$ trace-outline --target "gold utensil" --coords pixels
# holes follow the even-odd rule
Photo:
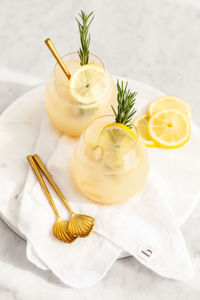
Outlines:
[[[73,242],[76,238],[75,236],[71,235],[68,231],[68,223],[67,221],[62,219],[59,214],[57,209],[50,194],[48,189],[42,177],[34,160],[32,156],[30,154],[27,158],[27,159],[35,174],[40,184],[42,189],[52,208],[55,214],[57,219],[53,227],[53,233],[55,237],[64,242],[69,243]]]
[[[38,165],[59,197],[65,205],[69,211],[71,216],[69,221],[68,224],[68,231],[71,235],[75,236],[84,237],[88,236],[92,230],[94,226],[94,218],[91,217],[86,215],[78,214],[74,213],[72,209],[62,193],[56,184],[48,171],[37,154],[34,154],[33,157],[35,161]]]
[[[70,80],[71,75],[68,70],[64,63],[55,47],[50,39],[49,38],[45,40],[45,42],[47,46],[57,61],[61,68],[67,77],[69,81],[69,78]]]

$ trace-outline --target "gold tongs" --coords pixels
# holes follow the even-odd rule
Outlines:
[[[74,213],[72,209],[62,193],[54,181],[52,177],[46,168],[37,154],[32,155],[34,156],[28,155],[27,159],[35,174],[40,184],[42,189],[52,208],[57,218],[55,223],[53,227],[53,233],[55,237],[64,242],[70,243],[74,241],[78,237],[84,237],[88,236],[91,232],[94,226],[94,218],[90,217],[90,216],[78,214]],[[58,196],[64,204],[70,213],[71,216],[69,222],[61,218],[51,196],[47,187],[41,175],[40,170],[44,174]]]

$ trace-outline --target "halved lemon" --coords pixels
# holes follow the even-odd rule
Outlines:
[[[182,112],[190,119],[191,119],[192,115],[192,111],[190,106],[184,101],[176,97],[172,96],[163,96],[156,99],[149,105],[148,112],[149,117],[150,117],[155,113],[168,109],[175,109]]]
[[[109,87],[109,81],[106,77],[106,75],[105,71],[101,66],[94,64],[87,64],[78,68],[72,75],[69,82],[70,91],[75,100],[83,104],[89,104],[94,103],[102,99],[107,92],[107,91]]]
[[[99,138],[99,143],[103,150],[103,158],[106,165],[112,168],[120,168],[124,166],[124,155],[125,155],[135,147],[137,140],[137,135],[128,127],[127,126],[120,123],[112,123],[105,126],[100,133]]]
[[[167,109],[154,114],[149,121],[149,125],[148,127],[151,138],[157,143],[163,147],[168,148],[176,148],[181,146],[189,140],[191,131],[190,126],[190,121],[183,112],[173,109]]]
[[[136,119],[135,119],[133,123],[137,128],[139,132],[143,138],[144,142],[147,147],[154,147],[158,146],[152,139],[149,133],[148,128],[149,118],[147,113],[139,115]]]

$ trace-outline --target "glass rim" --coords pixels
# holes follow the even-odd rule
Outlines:
[[[105,66],[103,62],[99,57],[92,53],[89,54],[89,59],[90,61],[90,56],[91,56],[97,59],[100,63],[99,65],[101,66],[103,70],[103,74],[101,78],[98,81],[91,85],[92,86],[94,86],[104,78],[105,74]],[[67,57],[71,55],[71,56],[73,55],[77,55],[78,59],[79,57],[78,52],[76,51],[74,52],[70,52],[62,56],[61,57],[63,61],[66,57]],[[55,77],[55,81],[57,77],[56,74],[56,68],[60,66],[59,65],[57,61],[54,67],[53,72],[53,73]],[[77,88],[73,88],[76,89],[81,88],[79,87],[75,87]],[[66,86],[63,84],[61,84],[61,86]],[[81,68],[81,65],[80,66]]]
[[[132,161],[128,169],[123,169],[115,170],[114,172],[111,170],[107,171],[96,168],[96,172],[106,174],[117,174],[122,174],[127,171],[131,169],[136,167],[144,157],[146,150],[147,150],[146,147],[142,141],[142,151],[141,155],[137,156],[137,158],[134,162]],[[103,115],[94,119],[88,123],[83,132],[81,136],[86,147],[89,145],[86,136],[86,132],[89,127],[91,127],[91,124],[97,120],[99,119],[108,118],[115,118],[115,115]],[[132,154],[139,145],[142,140],[141,136],[136,126],[131,122],[133,126],[136,136],[137,134],[137,139],[134,146],[133,147],[127,154],[128,154],[132,156]],[[81,157],[83,156],[79,154],[79,158],[85,163],[85,158]],[[86,162],[92,167],[93,167],[93,165],[91,161]]]
[[[87,145],[86,136],[85,136],[86,134],[87,129],[91,126],[91,124],[95,122],[96,120],[111,117],[115,117],[115,115],[101,115],[103,116],[99,116],[89,122],[85,127],[82,133],[83,139],[84,137],[84,141]],[[133,127],[136,132],[137,139],[135,144],[131,151],[130,152],[138,145],[139,136],[139,132],[137,128],[133,123],[132,121],[131,123]],[[116,123],[118,122],[114,122],[112,123]],[[119,124],[121,124],[120,122]]]

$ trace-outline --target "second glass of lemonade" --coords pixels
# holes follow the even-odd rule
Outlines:
[[[116,88],[112,78],[105,68],[103,63],[97,56],[90,54],[89,60],[88,64],[80,66],[80,59],[78,53],[74,52],[66,55],[62,58],[71,75],[70,79],[67,78],[58,64],[56,64],[54,71],[47,83],[45,97],[45,105],[46,111],[53,125],[61,132],[74,137],[80,136],[84,128],[90,121],[98,116],[111,113],[111,105],[115,105],[116,101]]]
[[[116,123],[114,116],[102,116],[90,122],[84,131],[75,150],[74,155],[72,169],[73,176],[78,188],[89,198],[102,204],[116,204],[124,202],[133,196],[142,189],[143,186],[148,173],[149,166],[147,149],[143,143],[143,140],[134,125],[130,128],[122,124]]]

